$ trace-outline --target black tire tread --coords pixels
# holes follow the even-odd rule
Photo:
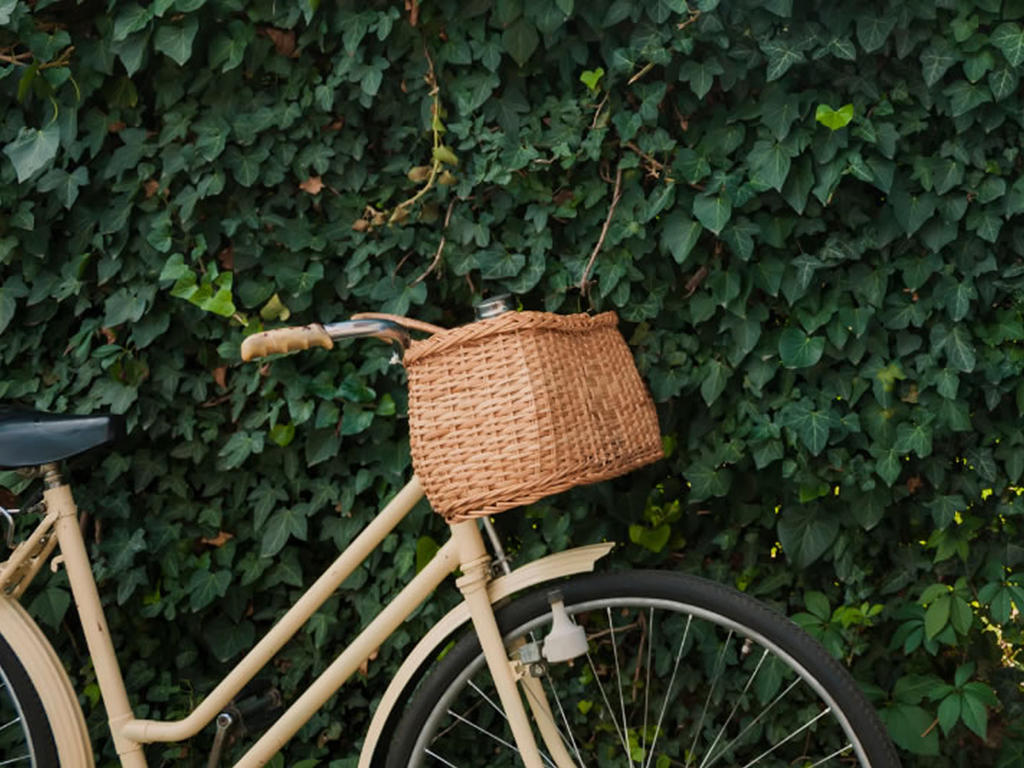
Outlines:
[[[28,737],[32,743],[37,765],[41,768],[55,767],[59,765],[58,755],[52,731],[37,690],[20,660],[0,632],[0,666],[21,708],[23,717],[28,730]],[[0,754],[0,762],[5,758]]]

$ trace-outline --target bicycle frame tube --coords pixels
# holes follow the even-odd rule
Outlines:
[[[78,521],[78,512],[69,487],[61,481],[56,466],[46,466],[47,488],[44,494],[48,512],[37,533],[54,529],[68,577],[107,713],[110,728],[123,768],[145,768],[146,764],[141,745],[150,742],[173,742],[188,739],[210,723],[241,689],[258,673],[412,509],[423,496],[423,489],[417,478],[412,478],[278,622],[189,716],[180,721],[164,722],[135,719],[130,707]],[[433,568],[420,574],[394,601],[393,616],[408,606],[399,623],[459,564],[451,546],[447,552],[443,549],[432,562]],[[370,631],[376,624],[371,624],[360,636],[366,644],[371,637],[377,641],[364,652],[367,658],[386,637]],[[287,739],[315,710],[309,710],[295,728],[280,743]],[[293,705],[289,722],[303,713]],[[246,757],[241,765],[257,765]]]
[[[355,569],[362,563],[409,512],[423,496],[422,487],[415,476],[349,545],[325,572],[193,712],[183,720],[171,722],[135,720],[124,724],[123,733],[126,738],[143,743],[183,741],[194,735],[216,717],[230,701],[274,656]]]
[[[70,488],[61,479],[55,465],[45,468],[47,517],[38,528],[45,533],[52,526],[58,542],[97,677],[114,742],[123,768],[146,768],[142,744],[153,742],[177,742],[190,738],[206,726],[269,661],[401,521],[423,496],[423,488],[415,476],[349,545],[311,587],[186,719],[169,722],[134,719],[106,622]],[[463,576],[456,582],[465,597],[469,613],[480,637],[527,767],[540,768],[540,758],[496,624],[487,591],[490,559],[475,521],[453,525],[451,537],[422,571],[377,615],[236,764],[234,768],[254,768],[265,764],[347,680],[447,576],[461,568]]]

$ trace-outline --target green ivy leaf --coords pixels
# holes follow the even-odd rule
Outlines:
[[[892,190],[891,199],[893,212],[897,221],[907,236],[914,234],[936,211],[936,197],[931,193],[911,194],[901,187],[897,187]]]
[[[16,299],[12,290],[6,283],[0,285],[0,334],[4,331],[16,314],[17,306]]]
[[[819,104],[816,109],[815,116],[816,121],[827,127],[833,131],[841,129],[850,123],[854,116],[854,107],[852,103],[842,106],[837,110],[826,104]]]
[[[700,389],[702,397],[707,405],[711,406],[724,389],[731,372],[728,366],[716,360],[710,360],[705,365]]]
[[[703,99],[713,86],[715,76],[721,75],[725,72],[716,59],[713,58],[698,62],[692,59],[686,61],[680,69],[679,76],[680,80],[688,82],[692,91],[699,99]]]
[[[724,192],[717,195],[709,196],[699,196],[693,199],[693,213],[703,226],[716,235],[720,234],[731,217],[732,211],[732,202],[729,196]]]
[[[976,352],[968,330],[961,325],[957,323],[945,338],[944,347],[947,358],[951,366],[964,373],[969,373],[974,370],[976,363]]]
[[[15,139],[4,147],[3,153],[8,156],[14,166],[20,184],[48,165],[56,155],[59,144],[60,132],[58,123],[51,123],[43,129],[22,128]]]
[[[933,39],[932,44],[921,53],[920,60],[922,67],[922,72],[925,82],[929,87],[935,85],[952,65],[958,61],[958,55],[956,51],[944,37],[938,36]]]
[[[747,158],[751,167],[752,177],[781,192],[789,173],[792,161],[788,153],[783,149],[781,144],[776,142],[761,141],[756,143]]]
[[[604,68],[598,67],[593,70],[584,70],[581,74],[579,80],[593,93],[597,93],[599,82],[605,73]]]
[[[539,36],[533,23],[528,21],[525,17],[521,17],[505,30],[502,36],[504,48],[518,65],[523,68],[539,45]]]
[[[690,253],[698,241],[702,229],[701,224],[681,212],[677,211],[668,215],[664,220],[661,239],[662,247],[669,250],[677,264],[685,264]]]
[[[113,30],[113,41],[116,42],[124,40],[133,33],[143,29],[153,19],[154,11],[152,7],[144,8],[136,3],[131,2],[121,5],[115,18]]]
[[[278,553],[292,536],[305,542],[308,532],[308,522],[305,514],[294,508],[282,508],[271,514],[264,527],[261,538],[260,557],[272,557]]]
[[[895,16],[878,17],[865,13],[857,16],[856,27],[856,33],[858,41],[863,49],[868,52],[872,52],[882,47],[895,26],[897,20]]]
[[[801,368],[815,365],[821,358],[824,350],[825,338],[810,336],[799,329],[790,327],[783,330],[779,337],[778,348],[781,362],[788,368]]]
[[[65,208],[70,209],[78,198],[80,188],[89,185],[89,175],[86,167],[82,166],[69,173],[62,169],[53,168],[41,177],[37,185],[38,190],[46,192],[55,191]]]
[[[189,607],[193,612],[197,612],[208,606],[216,599],[224,596],[231,582],[231,572],[227,570],[220,570],[213,572],[203,569],[192,572],[187,588],[189,595]]]
[[[191,57],[193,41],[198,30],[198,20],[192,16],[188,16],[181,24],[171,23],[163,23],[158,27],[154,36],[154,47],[156,51],[163,53],[176,62],[179,66],[183,66]]]
[[[992,33],[989,39],[1003,54],[1010,65],[1017,68],[1024,60],[1024,31],[1017,23],[1007,22],[998,26]]]
[[[713,496],[720,497],[727,494],[731,485],[732,474],[728,469],[714,467],[704,462],[697,462],[686,469],[684,474],[691,486],[691,500],[696,502]]]
[[[794,65],[805,60],[804,54],[788,41],[776,38],[761,42],[760,47],[766,56],[768,64],[766,78],[769,82],[779,79]]]
[[[899,453],[894,449],[883,449],[877,452],[875,466],[875,470],[888,486],[892,486],[900,474],[902,469]]]
[[[0,0],[0,25],[5,25],[9,23],[12,15],[17,5],[18,0]]]
[[[32,614],[45,624],[54,629],[59,628],[71,603],[71,596],[65,588],[50,583],[32,599],[30,607]]]
[[[833,515],[823,514],[822,509],[816,505],[811,504],[804,506],[784,509],[779,517],[777,528],[779,539],[788,558],[799,568],[806,567],[821,557],[832,544],[839,532],[839,522]]]

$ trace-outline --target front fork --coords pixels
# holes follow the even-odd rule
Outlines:
[[[569,754],[557,729],[552,711],[540,679],[521,672],[522,664],[511,661],[505,647],[486,588],[491,576],[491,560],[475,521],[467,521],[451,526],[452,535],[456,542],[460,558],[462,574],[456,581],[469,609],[471,619],[522,761],[526,768],[544,768],[539,749],[517,686],[517,677],[521,680],[532,713],[548,752],[558,768],[577,768]]]

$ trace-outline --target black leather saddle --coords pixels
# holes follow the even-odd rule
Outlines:
[[[9,469],[42,465],[72,457],[93,448],[115,441],[123,432],[123,418],[112,415],[91,415],[85,416],[54,414],[8,406],[0,405],[0,468]]]

